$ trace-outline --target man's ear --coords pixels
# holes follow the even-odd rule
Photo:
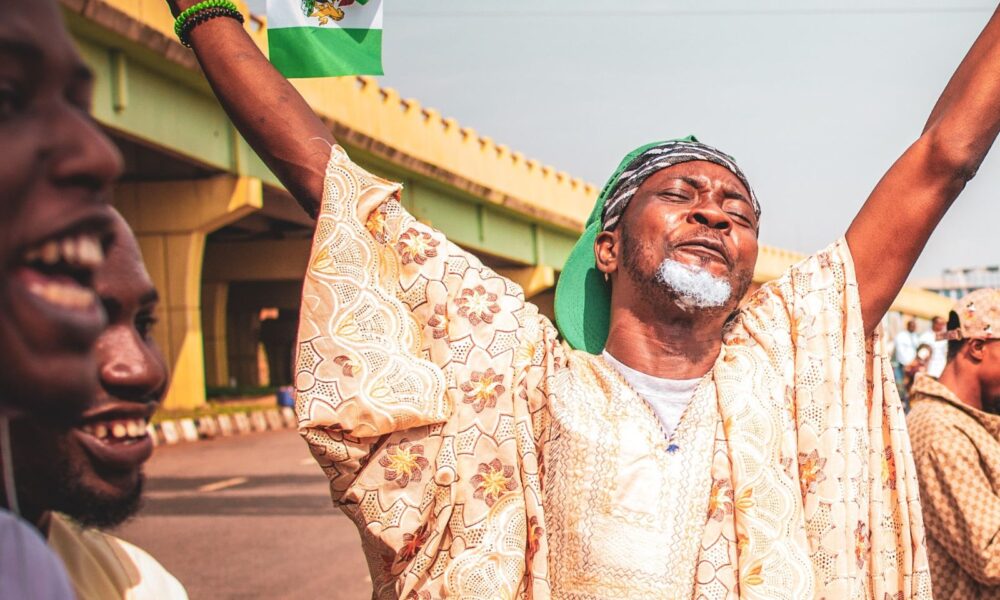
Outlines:
[[[976,363],[979,363],[983,361],[985,357],[985,341],[981,339],[970,339],[966,345],[965,351],[970,359]]]
[[[617,271],[618,267],[618,255],[620,246],[619,241],[619,227],[612,231],[603,231],[599,232],[595,239],[594,251],[595,255],[597,269],[607,275],[609,275]]]

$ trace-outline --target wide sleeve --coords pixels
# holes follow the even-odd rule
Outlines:
[[[400,202],[401,187],[365,172],[334,146],[326,174],[325,190],[304,284],[296,369],[296,410],[303,436],[331,481],[332,498],[358,523],[377,597],[395,598],[425,592],[433,597],[464,597],[478,589],[515,596],[530,587],[544,586],[545,561],[538,452],[545,430],[546,385],[564,355],[553,326],[525,301],[522,289],[408,214]]]
[[[919,467],[928,532],[961,567],[964,572],[983,585],[1000,586],[1000,500],[982,467],[980,455],[975,445],[964,431],[943,431],[917,459]]]
[[[844,239],[798,264],[749,298],[728,335],[725,358],[743,374],[740,390],[719,395],[733,463],[735,493],[745,507],[736,515],[737,535],[751,551],[740,555],[740,578],[753,582],[743,587],[771,597],[852,597],[866,589],[869,597],[929,597],[930,589],[922,520],[914,465],[903,413],[879,331],[866,339],[852,257]]]

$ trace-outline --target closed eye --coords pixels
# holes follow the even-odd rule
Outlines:
[[[678,199],[687,201],[692,199],[692,195],[683,191],[679,190],[664,190],[657,193],[658,196],[669,200]]]
[[[727,214],[735,220],[739,221],[740,223],[748,226],[752,226],[753,222],[748,216],[742,213],[733,211],[728,211]]]

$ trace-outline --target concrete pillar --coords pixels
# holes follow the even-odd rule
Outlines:
[[[205,362],[201,308],[201,277],[206,235],[211,232],[258,210],[264,205],[260,179],[225,175],[204,179],[179,181],[123,183],[115,189],[115,204],[135,231],[148,268],[161,296],[161,323],[154,334],[172,368],[171,386],[164,404],[165,408],[192,408],[205,403]]]
[[[208,386],[228,387],[230,378],[228,366],[227,333],[227,310],[229,290],[228,282],[203,282],[202,297],[202,310],[204,337],[206,372],[206,379]]]

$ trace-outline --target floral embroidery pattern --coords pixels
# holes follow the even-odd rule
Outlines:
[[[800,484],[803,496],[816,491],[817,484],[825,480],[826,476],[823,470],[827,460],[826,458],[820,458],[817,449],[809,453],[799,453]]]
[[[443,304],[436,304],[433,309],[433,315],[427,320],[427,325],[432,328],[432,334],[434,339],[442,339],[446,337],[448,333],[448,319],[446,315],[446,306]]]
[[[867,525],[860,520],[854,533],[855,537],[855,550],[858,569],[864,568],[868,553],[870,542],[870,535]]]
[[[737,536],[736,544],[738,556],[742,556],[749,544],[749,540],[747,536],[743,534],[738,533]]]
[[[422,471],[429,466],[429,462],[423,455],[424,449],[422,444],[412,444],[408,439],[404,438],[397,444],[389,444],[385,453],[379,460],[379,465],[385,468],[384,477],[387,481],[396,481],[400,487],[406,487],[410,481],[421,481]]]
[[[483,372],[476,371],[472,373],[471,380],[461,384],[461,390],[465,392],[464,403],[473,405],[473,409],[478,413],[487,407],[491,408],[495,407],[498,397],[506,391],[503,381],[503,375],[495,372],[492,367]]]
[[[882,483],[887,489],[896,490],[896,467],[891,448],[885,448],[882,458]]]
[[[474,497],[485,501],[488,506],[492,506],[504,493],[517,489],[517,482],[513,479],[514,471],[513,466],[505,465],[498,459],[494,459],[489,463],[480,463],[477,474],[471,478],[471,484],[475,486]]]
[[[743,490],[736,499],[735,504],[736,509],[745,512],[754,507],[756,503],[753,497],[754,493],[754,487],[750,487]]]
[[[538,525],[538,516],[532,516],[529,521],[528,525],[526,555],[526,562],[530,564],[540,545],[540,541],[544,533],[544,529]]]
[[[415,263],[419,265],[423,265],[429,257],[435,257],[439,254],[436,248],[440,243],[439,240],[434,239],[430,233],[426,232],[420,232],[411,228],[406,231],[400,236],[399,241],[396,246],[397,251],[400,255],[401,263],[404,265]]]
[[[483,323],[491,324],[494,315],[500,312],[497,294],[487,291],[483,285],[478,285],[474,288],[464,288],[455,302],[458,307],[458,314],[468,319],[473,326]]]
[[[403,545],[396,557],[396,563],[408,563],[414,558],[429,538],[430,534],[427,523],[423,523],[413,534],[407,533],[403,535]]]
[[[385,243],[389,240],[386,229],[387,223],[387,205],[383,204],[379,209],[371,212],[365,224],[366,228],[378,243]]]
[[[725,516],[733,513],[734,507],[734,492],[728,479],[723,479],[714,481],[710,494],[709,501],[709,519],[718,521],[722,521]]]
[[[756,562],[746,573],[742,580],[743,583],[750,586],[756,586],[762,584],[764,580],[762,576],[763,566],[761,562]]]
[[[345,355],[339,355],[334,358],[334,363],[342,367],[343,374],[348,377],[352,377],[360,371],[360,364],[356,361]]]

